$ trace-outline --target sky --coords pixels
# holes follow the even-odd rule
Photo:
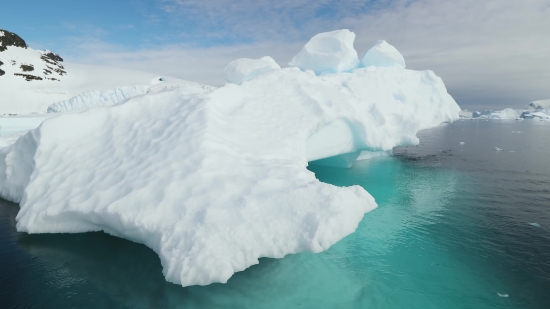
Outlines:
[[[408,68],[418,70],[432,70],[443,79],[449,92],[462,107],[472,110],[512,107],[521,108],[531,101],[550,98],[550,0],[326,0],[243,0],[239,1],[203,0],[100,0],[90,1],[56,0],[45,1],[28,0],[24,1],[4,1],[0,6],[0,28],[17,33],[33,48],[53,50],[69,62],[103,65],[134,69],[219,86],[225,84],[221,74],[225,66],[233,60],[244,57],[257,58],[268,55],[272,57],[282,66],[286,66],[291,59],[313,35],[322,32],[346,28],[356,33],[355,47],[360,56],[378,40],[384,39],[394,46],[404,55]]]

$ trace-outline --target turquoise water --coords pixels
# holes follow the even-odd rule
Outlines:
[[[13,224],[19,206],[0,200],[0,305],[4,308],[389,308],[550,308],[550,124],[535,122],[476,122],[456,123],[420,133],[421,146],[396,148],[393,156],[356,162],[352,168],[344,169],[315,166],[310,167],[320,180],[339,186],[360,184],[376,198],[380,208],[366,214],[357,231],[321,254],[304,253],[288,256],[283,259],[261,259],[260,264],[238,273],[226,284],[184,288],[164,282],[158,257],[147,247],[100,233],[89,233],[74,235],[29,235],[16,232]],[[495,145],[505,150],[496,152]],[[527,223],[538,223],[538,228]]]

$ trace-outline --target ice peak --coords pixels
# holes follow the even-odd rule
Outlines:
[[[241,58],[233,61],[227,65],[223,72],[223,76],[226,81],[230,83],[239,84],[243,82],[251,79],[262,73],[274,70],[280,69],[280,67],[275,61],[275,60],[268,56],[257,59]]]
[[[297,55],[295,55],[289,63],[289,66],[297,67],[304,71],[308,70],[312,70],[318,75],[325,73],[335,73],[349,71],[358,67],[359,61],[357,53],[353,46],[355,38],[355,34],[347,29],[328,32],[320,33],[312,37]]]
[[[364,54],[361,61],[361,65],[364,67],[372,66],[383,67],[390,67],[395,66],[404,68],[406,67],[404,58],[400,52],[393,46],[388,43],[384,40],[379,40],[375,45]]]

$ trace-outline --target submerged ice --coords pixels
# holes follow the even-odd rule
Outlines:
[[[447,92],[442,80],[430,71],[411,71],[400,65],[360,68],[353,45],[354,34],[345,30],[316,35],[291,62],[295,67],[265,70],[257,62],[239,61],[225,72],[238,72],[236,82],[217,89],[196,93],[180,87],[139,95],[113,107],[92,109],[81,113],[63,114],[47,120],[9,146],[0,148],[0,194],[3,198],[19,203],[21,208],[17,218],[17,230],[32,233],[69,233],[101,231],[147,245],[159,255],[166,280],[185,286],[225,282],[235,273],[258,263],[260,257],[281,258],[288,254],[303,252],[320,252],[354,231],[365,213],[377,207],[374,199],[360,186],[338,187],[320,182],[307,168],[308,162],[346,154],[388,153],[394,146],[417,143],[417,131],[458,119],[459,107]],[[317,77],[308,70],[323,74]]]

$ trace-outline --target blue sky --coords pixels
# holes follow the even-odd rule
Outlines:
[[[54,50],[68,61],[116,66],[152,72],[215,85],[223,84],[221,73],[225,65],[236,58],[271,56],[284,67],[314,33],[347,28],[357,33],[355,46],[360,55],[379,39],[386,39],[404,54],[409,69],[430,69],[442,77],[449,91],[461,106],[472,109],[522,106],[532,100],[550,97],[550,0],[383,0],[371,1],[349,0],[248,0],[232,1],[210,0],[153,0],[31,1],[3,1],[0,12],[0,28],[19,33],[33,48]]]

